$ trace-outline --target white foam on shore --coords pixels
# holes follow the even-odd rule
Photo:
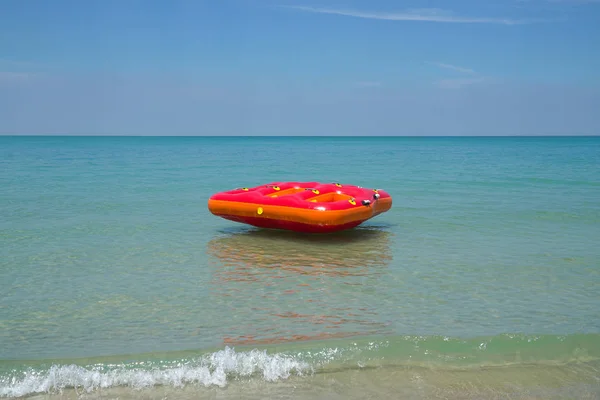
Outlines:
[[[30,370],[23,373],[0,377],[0,397],[19,397],[39,393],[47,393],[60,392],[65,389],[72,388],[90,393],[95,390],[122,386],[141,389],[159,385],[166,385],[174,387],[182,387],[187,384],[225,387],[230,377],[244,377],[257,376],[270,382],[289,378],[292,374],[301,375],[313,372],[308,364],[288,356],[276,354],[268,354],[264,351],[254,350],[246,352],[237,352],[227,346],[225,349],[197,359],[163,366],[152,364],[144,368],[143,363],[116,365],[98,365],[85,367],[74,365],[54,365],[43,371]]]

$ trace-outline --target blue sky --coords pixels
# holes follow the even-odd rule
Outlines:
[[[214,135],[600,135],[600,0],[463,0],[447,1],[235,0],[195,1],[163,0],[56,0],[52,1],[4,0],[0,2],[0,134]]]

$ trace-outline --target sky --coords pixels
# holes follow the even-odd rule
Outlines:
[[[131,135],[600,135],[600,0],[362,0],[52,0],[0,0],[0,134]]]

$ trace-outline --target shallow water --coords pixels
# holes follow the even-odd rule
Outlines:
[[[1,215],[0,224],[0,396],[29,395],[66,390],[63,395],[122,397],[143,395],[150,398],[198,396],[226,398],[239,395],[314,398],[383,398],[394,392],[409,398],[582,398],[598,396],[600,338],[600,256],[600,139],[592,138],[0,138]],[[319,237],[254,229],[210,216],[205,203],[212,192],[281,180],[337,181],[385,189],[395,198],[392,210],[351,231]]]

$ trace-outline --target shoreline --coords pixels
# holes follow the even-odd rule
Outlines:
[[[486,338],[454,339],[441,336],[423,337],[396,336],[387,340],[368,338],[297,342],[283,345],[226,347],[209,351],[184,351],[108,357],[36,361],[0,361],[0,397],[20,396],[50,399],[59,395],[66,399],[83,393],[90,396],[115,396],[122,398],[143,396],[153,398],[156,394],[191,397],[208,395],[218,389],[219,397],[232,398],[247,385],[253,386],[256,395],[271,390],[281,394],[291,387],[303,390],[299,398],[311,398],[329,394],[327,382],[337,382],[350,398],[359,398],[358,393],[364,395],[381,390],[407,390],[419,398],[419,385],[415,386],[415,376],[428,388],[426,398],[432,398],[433,393],[441,393],[448,398],[465,398],[464,396],[508,394],[507,382],[524,392],[530,388],[544,390],[546,394],[559,393],[565,388],[582,386],[591,394],[600,393],[600,381],[596,372],[600,367],[600,334],[553,336],[500,335]],[[463,385],[466,391],[455,389]]]

